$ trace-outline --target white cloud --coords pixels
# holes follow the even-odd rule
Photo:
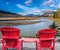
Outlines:
[[[17,7],[24,10],[30,9],[29,8],[20,4],[17,4]]]
[[[55,5],[55,0],[49,0],[47,1],[46,1],[42,4],[45,5],[50,5],[50,7],[54,7]]]
[[[25,12],[25,14],[29,14],[40,13],[41,11],[39,8],[35,7],[31,8],[24,6],[20,4],[17,4],[17,8],[18,6],[19,8],[24,10],[24,11],[23,15]],[[19,14],[20,14],[20,13],[19,12]]]
[[[58,8],[60,8],[60,4],[58,4]]]
[[[26,6],[20,4],[16,4],[17,7],[24,10],[25,11],[30,11],[36,9],[36,7],[32,8],[30,8]]]
[[[40,12],[42,11],[38,8],[33,8],[32,11],[38,13],[36,12]]]
[[[26,13],[19,12],[16,14],[25,15],[26,15]]]
[[[40,9],[36,7],[30,8],[20,4],[17,4],[17,7],[25,11],[21,13],[22,12],[18,12],[18,14],[25,15],[30,14],[34,14],[34,15],[43,13],[43,12],[51,9]]]
[[[25,14],[35,14],[33,15],[38,14],[42,11],[40,9],[36,8],[31,8],[33,9],[29,9],[29,11],[25,11]]]
[[[31,10],[26,13],[29,14],[34,14],[35,15],[40,13],[42,11],[40,9],[36,8],[32,8]]]
[[[49,0],[47,1],[46,1],[42,4],[45,5],[53,3],[53,0]]]
[[[33,0],[28,0],[24,3],[27,5],[31,5],[32,1]]]
[[[54,7],[55,5],[56,4],[51,4],[50,7]]]
[[[32,11],[27,11],[22,13],[20,12],[17,14],[25,15],[29,14],[40,15],[47,11],[53,11],[50,9],[35,9]]]
[[[50,10],[53,11],[57,11],[55,8],[54,10]]]
[[[18,14],[24,15],[31,14],[38,15],[39,13],[39,15],[45,11],[47,9],[40,9],[36,8],[36,9],[31,10],[23,12],[24,13],[19,12]]]

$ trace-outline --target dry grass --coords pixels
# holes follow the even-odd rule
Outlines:
[[[32,24],[39,23],[39,21],[37,21],[27,22],[23,21],[25,22],[20,22],[16,21],[18,22],[14,21],[10,22],[3,22],[5,21],[2,22],[1,20],[0,25],[1,26],[5,26],[16,25],[21,25]]]
[[[9,17],[5,18],[0,18],[0,20],[33,20],[41,18],[39,17]]]
[[[60,23],[60,19],[56,18],[55,19],[53,18],[49,18],[52,20],[58,23],[59,25]]]

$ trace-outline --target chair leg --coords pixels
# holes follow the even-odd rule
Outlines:
[[[36,50],[42,50],[41,46],[38,46]]]
[[[17,48],[17,50],[20,50],[20,48]]]
[[[2,50],[5,50],[4,46],[3,48],[2,46]]]
[[[5,50],[3,43],[2,45],[2,50]]]
[[[54,48],[51,49],[54,50]]]
[[[42,47],[40,45],[39,50],[42,50]]]
[[[52,50],[55,50],[55,40],[53,40],[53,46]]]
[[[4,45],[4,40],[2,40],[2,50],[5,50]]]
[[[36,42],[36,50],[41,50],[39,42]]]
[[[8,50],[8,48],[5,49]]]

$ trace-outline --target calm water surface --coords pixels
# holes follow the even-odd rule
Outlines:
[[[49,26],[54,22],[49,19],[45,18],[41,18],[40,21],[42,22],[34,24],[22,25],[18,25],[12,26],[10,27],[15,27],[20,29],[21,31],[21,36],[35,36],[37,33],[37,31],[42,29],[49,28]],[[0,26],[0,27],[4,27],[2,26]],[[33,20],[32,19],[32,21],[33,21]]]

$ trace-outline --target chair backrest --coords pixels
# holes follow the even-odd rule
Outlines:
[[[10,27],[3,27],[2,29],[1,27],[2,37],[3,38],[16,38],[20,36],[20,30],[16,28]]]
[[[54,38],[56,34],[56,30],[54,29],[42,29],[44,30],[39,30],[38,35],[40,42],[41,47],[50,47],[52,44],[52,40],[50,39],[49,41],[49,38]],[[42,39],[44,40],[41,40]],[[48,40],[47,41],[47,39],[48,39]]]
[[[13,47],[11,46],[16,46],[18,43],[18,39],[4,39],[5,43],[5,45],[9,46]]]
[[[56,30],[54,29],[42,29],[44,30],[39,30],[38,33],[38,37],[41,38],[54,38],[56,34]]]

